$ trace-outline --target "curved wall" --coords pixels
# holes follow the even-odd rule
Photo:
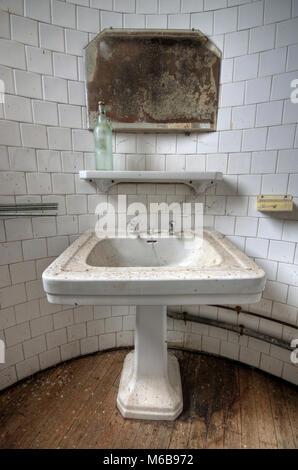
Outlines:
[[[224,172],[224,181],[201,198],[205,205],[205,223],[224,233],[266,270],[268,280],[263,299],[256,305],[242,306],[245,310],[259,313],[261,317],[239,314],[238,323],[290,345],[291,339],[298,338],[298,252],[297,247],[298,231],[297,210],[290,214],[271,217],[255,210],[256,195],[260,193],[292,193],[296,204],[298,195],[297,110],[290,100],[291,81],[298,77],[298,1],[188,0],[75,0],[64,2],[57,0],[1,0],[0,5],[0,78],[5,84],[5,103],[0,109],[0,203],[54,201],[59,203],[58,217],[0,219],[0,337],[6,344],[6,362],[0,366],[0,390],[35,372],[62,361],[99,350],[133,344],[134,309],[126,307],[79,307],[75,309],[47,303],[42,289],[41,276],[43,269],[79,235],[95,223],[94,208],[98,202],[107,199],[113,203],[117,193],[127,194],[128,202],[184,201],[187,196],[187,189],[179,185],[147,185],[123,184],[105,196],[98,194],[93,186],[78,179],[78,170],[94,168],[93,138],[86,128],[86,116],[82,48],[104,27],[150,28],[198,28],[212,39],[223,52],[221,76],[221,98],[217,133],[190,136],[117,134],[113,139],[115,169],[215,170]],[[225,356],[260,368],[298,384],[298,366],[290,362],[290,350],[216,326],[168,319],[169,343]],[[184,311],[213,320],[229,322],[234,313],[219,307],[177,306],[176,311]]]

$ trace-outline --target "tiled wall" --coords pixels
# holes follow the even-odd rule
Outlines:
[[[255,320],[254,329],[288,342],[298,336],[298,213],[269,216],[254,210],[258,193],[293,194],[296,205],[298,200],[298,134],[297,127],[298,105],[290,103],[291,81],[298,78],[298,0],[73,0],[0,0],[0,77],[6,84],[5,105],[0,107],[0,202],[37,202],[58,201],[59,217],[0,219],[0,336],[7,345],[6,363],[0,367],[0,389],[32,373],[66,359],[109,347],[133,344],[134,309],[126,307],[87,307],[71,308],[48,304],[44,296],[41,280],[42,270],[80,233],[93,226],[95,204],[106,197],[97,195],[94,186],[78,179],[78,170],[94,168],[93,139],[86,127],[86,116],[82,48],[101,30],[109,26],[133,28],[197,28],[209,35],[223,52],[218,132],[196,136],[118,134],[113,138],[115,169],[217,170],[224,172],[224,181],[202,198],[205,203],[205,222],[225,234],[265,269],[268,279],[262,302],[245,308],[264,316]],[[289,351],[218,328],[169,319],[169,341],[246,362],[298,383],[298,367],[289,362]],[[113,190],[108,197],[112,203],[117,192],[128,194],[128,201],[139,200],[143,202],[184,200],[187,195],[182,185],[142,185],[128,184]],[[184,307],[191,312],[217,319],[231,315],[224,308]]]

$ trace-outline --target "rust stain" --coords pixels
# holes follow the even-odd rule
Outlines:
[[[97,110],[97,104],[100,99],[104,100],[106,104],[108,117],[115,122],[128,123],[167,123],[170,130],[172,123],[181,123],[182,128],[188,128],[187,123],[215,123],[217,111],[220,64],[220,57],[206,47],[207,39],[200,33],[199,37],[184,37],[178,34],[176,38],[163,35],[140,35],[129,34],[123,29],[124,33],[112,34],[108,31],[100,34],[86,47],[87,88],[89,117],[92,125],[92,116]]]

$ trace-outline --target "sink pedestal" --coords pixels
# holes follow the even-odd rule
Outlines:
[[[135,349],[127,355],[124,362],[117,399],[117,406],[123,416],[127,418],[163,420],[173,420],[181,413],[183,406],[180,372],[178,361],[176,357],[167,351],[167,306],[138,306],[136,314]]]

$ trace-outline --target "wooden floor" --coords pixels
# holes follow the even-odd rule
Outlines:
[[[40,373],[0,394],[0,448],[125,448],[129,449],[206,448],[297,448],[298,412],[298,388],[263,373],[221,358],[180,351],[173,351],[180,361],[184,400],[184,411],[175,422],[124,420],[115,406],[120,373],[127,350],[118,350],[80,358]]]

